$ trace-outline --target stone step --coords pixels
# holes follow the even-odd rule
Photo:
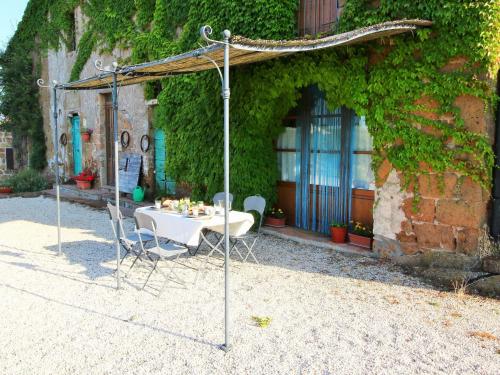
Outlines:
[[[86,200],[98,201],[103,199],[102,198],[103,193],[97,189],[82,190],[75,187],[75,185],[60,185],[60,191],[61,195],[71,196]]]
[[[494,274],[499,274],[500,276],[500,256],[489,256],[482,259],[482,268],[484,272],[486,272]]]

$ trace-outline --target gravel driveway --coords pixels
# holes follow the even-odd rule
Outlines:
[[[232,332],[234,349],[226,355],[218,348],[223,340],[223,273],[216,259],[203,282],[197,287],[186,290],[171,284],[159,298],[155,289],[162,281],[158,274],[144,291],[138,289],[147,274],[145,269],[136,267],[120,291],[115,291],[113,248],[109,223],[106,212],[62,202],[62,232],[64,257],[56,256],[55,202],[48,198],[0,198],[0,370],[1,374],[255,374],[391,374],[414,373],[451,374],[500,374],[500,301],[437,291],[417,279],[405,275],[388,263],[360,257],[347,257],[328,250],[305,246],[263,235],[256,252],[262,264],[232,262],[231,274]],[[184,266],[198,267],[201,257],[183,258],[177,270],[185,279],[194,280],[195,271]],[[272,318],[268,328],[261,328],[253,321],[254,316]]]

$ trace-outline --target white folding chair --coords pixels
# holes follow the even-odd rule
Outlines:
[[[116,230],[117,226],[116,225],[118,222],[120,233],[120,235],[118,240],[121,246],[125,251],[125,253],[121,259],[120,265],[128,255],[132,253],[136,255],[139,253],[136,249],[139,239],[138,233],[134,232],[126,234],[123,225],[123,216],[120,210],[119,212],[119,216],[117,216],[117,211],[115,206],[108,202],[107,206],[110,222],[115,239],[116,240],[118,236]],[[147,242],[153,240],[153,236],[151,232],[143,231],[142,236],[142,241]],[[132,267],[135,261],[134,262],[130,268]]]
[[[253,251],[256,242],[260,234],[260,230],[262,225],[264,210],[265,212],[266,202],[264,198],[260,196],[249,196],[244,201],[244,212],[254,211],[258,212],[260,217],[257,226],[256,232],[250,232],[250,231],[245,234],[238,236],[230,236],[230,240],[232,244],[231,251],[236,251],[240,256],[244,263],[250,255],[258,265],[259,263]],[[239,243],[246,249],[247,253],[245,257],[243,258],[238,248]]]
[[[175,244],[171,242],[160,246],[156,233],[157,225],[154,219],[151,216],[137,211],[134,215],[141,251],[140,256],[144,256],[145,261],[149,263],[152,267],[142,287],[143,290],[148,282],[151,275],[155,270],[161,274],[166,279],[160,289],[159,293],[160,295],[170,279],[171,280],[186,287],[186,283],[174,272],[175,262],[180,256],[188,251],[186,247]],[[141,231],[144,230],[148,230],[152,232],[156,246],[148,248],[144,248]],[[166,274],[157,264],[161,261],[167,261],[172,259],[170,268]]]
[[[219,201],[224,201],[225,197],[225,193],[223,192],[219,192],[215,194],[213,198],[213,203],[215,204]],[[229,195],[229,200],[231,203],[232,205],[233,201],[233,196],[230,192]]]

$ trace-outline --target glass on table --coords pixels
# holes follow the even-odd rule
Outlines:
[[[219,205],[221,209],[222,212],[224,212],[225,208],[225,200],[219,200]],[[228,210],[231,211],[232,202],[229,199],[228,204]]]

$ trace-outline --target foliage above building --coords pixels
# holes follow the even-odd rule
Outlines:
[[[324,91],[330,107],[346,106],[365,116],[374,141],[375,167],[386,158],[403,174],[407,183],[415,182],[423,163],[437,173],[452,170],[471,177],[485,187],[490,185],[493,155],[487,134],[475,133],[466,127],[455,99],[465,94],[477,97],[490,106],[494,104],[495,95],[485,79],[498,69],[500,22],[500,2],[493,0],[433,0],[417,2],[410,0],[387,1],[357,0],[348,0],[338,27],[344,31],[388,20],[416,18],[433,20],[434,27],[417,31],[414,35],[402,35],[387,41],[299,55],[233,69],[231,107],[232,191],[240,202],[246,195],[258,193],[273,201],[277,171],[273,142],[282,130],[281,120],[296,104],[304,87],[315,83]],[[110,52],[115,48],[130,48],[132,53],[127,63],[156,59],[198,47],[201,42],[198,32],[201,25],[210,24],[216,32],[225,29],[251,38],[286,39],[295,37],[298,0],[199,0],[122,0],[55,1],[31,0],[16,34],[2,58],[2,83],[9,87],[3,94],[2,112],[23,129],[41,122],[34,83],[37,71],[30,68],[33,58],[32,52],[58,47],[58,42],[72,43],[72,8],[78,4],[89,21],[77,47],[77,57],[70,79],[77,79],[93,51]],[[207,197],[222,188],[222,106],[218,76],[214,71],[165,79],[159,84],[147,84],[146,90],[148,97],[157,96],[159,100],[154,125],[166,131],[168,155],[167,170],[176,180],[190,185],[198,195]],[[464,63],[456,69],[446,69],[446,63],[461,57]],[[436,104],[431,109],[433,116],[422,116],[422,111],[430,111],[421,98]],[[22,85],[15,86],[13,76],[21,76]],[[38,113],[29,126],[24,121],[34,115],[30,111]],[[14,108],[20,108],[18,119],[13,114]],[[24,64],[14,63],[19,58]]]

